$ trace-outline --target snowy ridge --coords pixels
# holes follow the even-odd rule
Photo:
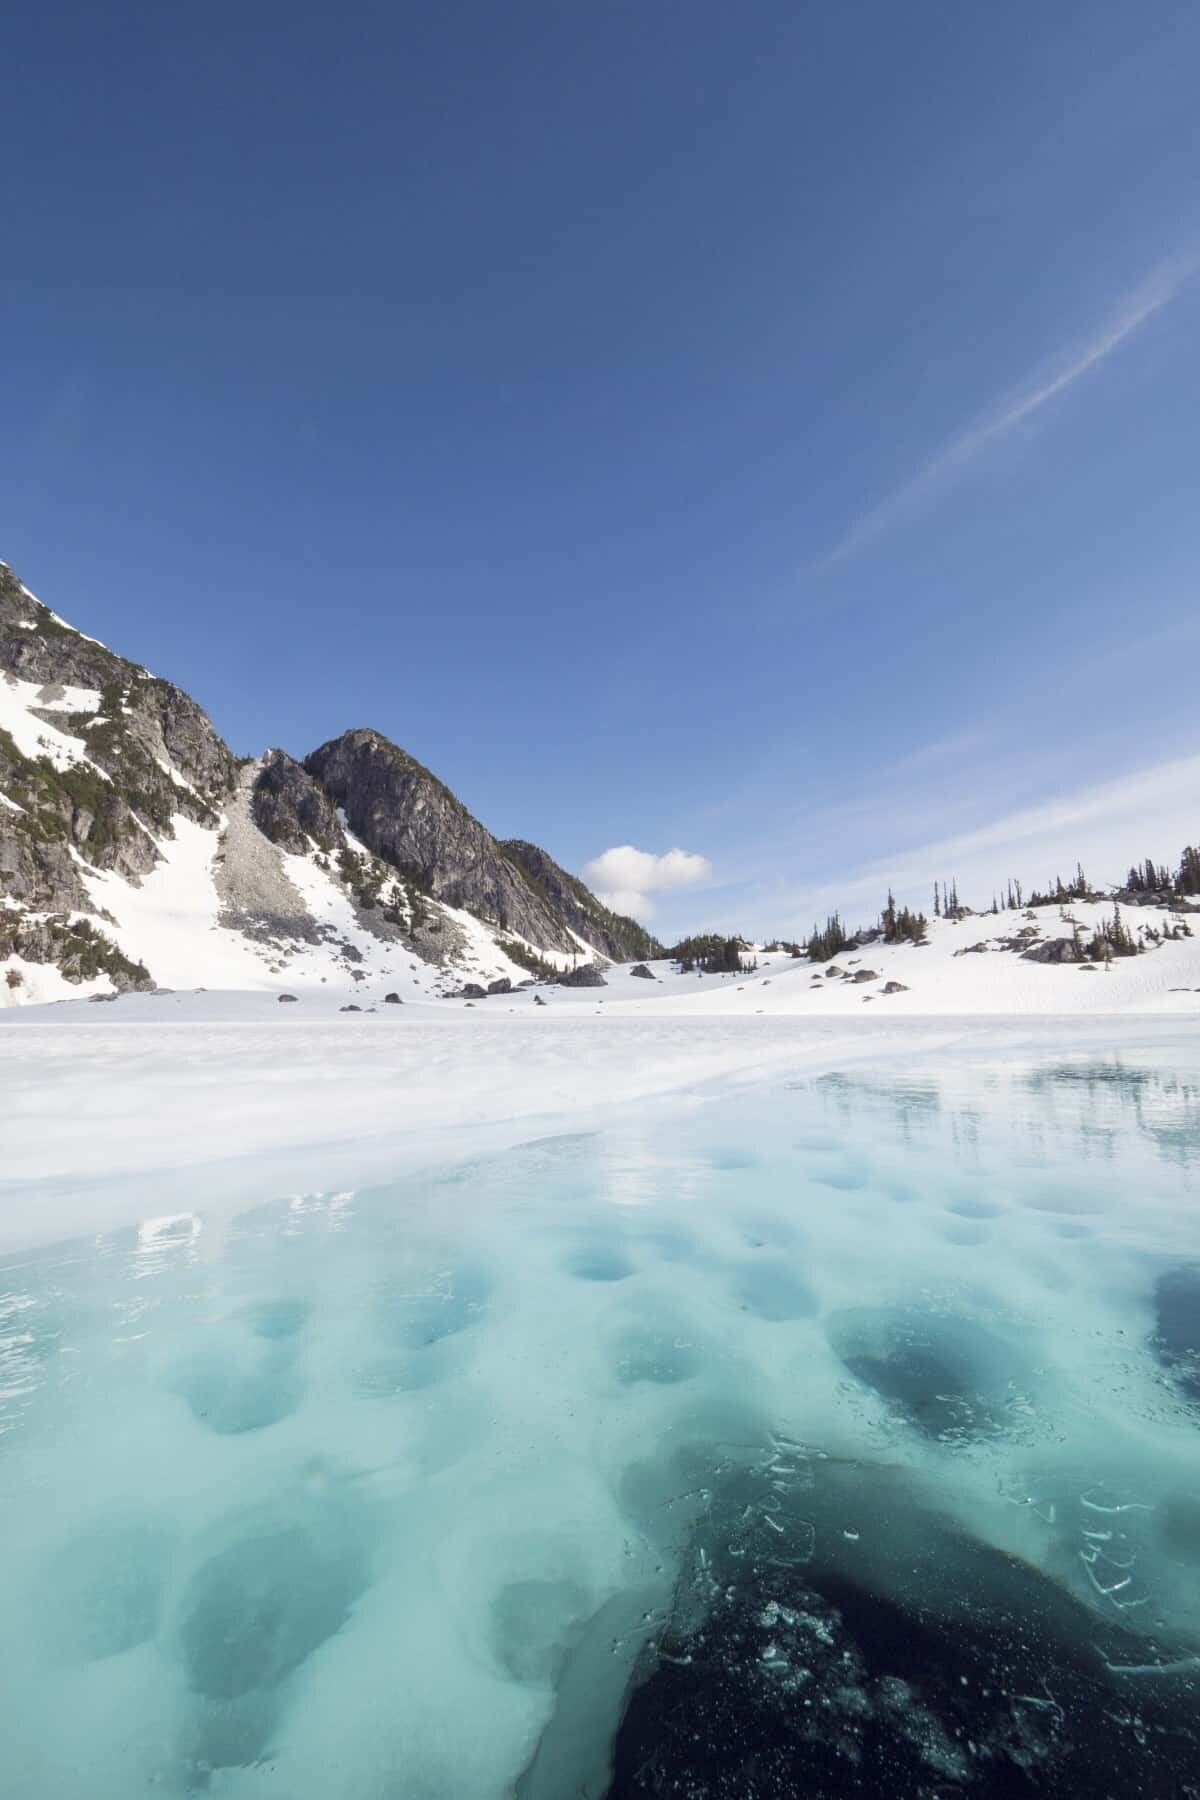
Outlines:
[[[237,764],[193,702],[53,614],[0,564],[0,903],[0,1009],[111,996],[137,986],[281,993],[336,990],[343,1005],[369,986],[410,1000],[450,996],[464,984],[527,981],[530,961],[565,970],[598,953],[572,932],[569,952],[542,948],[516,931],[420,890],[358,839],[339,806],[332,841],[293,831],[283,844],[267,836],[256,807],[254,785],[263,763]],[[192,760],[181,767],[175,752],[180,743]],[[67,678],[87,672],[95,686]]]
[[[1029,960],[1022,952],[1079,934],[1081,945],[1109,918],[1112,903],[1093,900],[932,920],[925,944],[866,942],[815,968],[803,957],[758,952],[758,967],[737,975],[685,975],[653,956],[654,942],[631,921],[606,916],[587,890],[530,843],[499,843],[431,773],[374,731],[352,730],[299,763],[279,750],[239,762],[190,698],[61,621],[0,566],[0,1009],[118,995],[143,987],[294,998],[364,1011],[393,1004],[477,1007],[481,1015],[547,1006],[558,1011],[747,1016],[887,1016],[1195,1010],[1200,997],[1200,935],[1188,936],[1188,912],[1151,904],[1127,909],[1127,922],[1146,951],[1107,962]],[[593,961],[609,971],[606,988],[562,988],[552,979]],[[618,961],[640,941],[655,979],[637,979]],[[511,993],[462,995],[505,982]]]

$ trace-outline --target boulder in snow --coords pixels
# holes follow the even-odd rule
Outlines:
[[[1021,952],[1022,959],[1043,963],[1055,964],[1080,962],[1082,958],[1082,947],[1074,937],[1058,937],[1035,944]]]
[[[597,987],[608,985],[599,966],[593,962],[587,962],[561,975],[557,978],[560,985],[571,987]]]

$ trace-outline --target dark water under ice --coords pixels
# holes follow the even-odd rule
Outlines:
[[[221,1227],[201,1211],[29,1251],[0,1267],[0,1795],[41,1800],[208,1794],[251,1800],[625,1800],[629,1796],[1200,1795],[1200,1072],[1112,1061],[897,1078],[836,1077],[642,1117],[364,1191],[277,1197],[264,1165],[262,1204]]]

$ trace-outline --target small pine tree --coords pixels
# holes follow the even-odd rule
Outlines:
[[[841,950],[850,946],[852,941],[842,925],[839,914],[835,912],[829,916],[823,931],[815,925],[806,946],[810,962],[827,962]]]

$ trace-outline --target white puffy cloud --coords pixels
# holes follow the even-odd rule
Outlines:
[[[630,844],[610,848],[584,866],[584,879],[605,905],[614,911],[643,919],[653,917],[656,909],[653,894],[705,882],[712,876],[712,866],[706,857],[675,848],[658,855],[639,850]]]

